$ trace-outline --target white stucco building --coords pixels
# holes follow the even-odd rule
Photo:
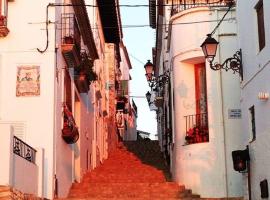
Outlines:
[[[246,192],[245,199],[248,199],[248,190],[250,190],[250,195],[251,199],[261,199],[261,192],[260,183],[265,180],[268,180],[269,185],[270,174],[269,170],[270,162],[268,157],[269,153],[269,144],[270,138],[269,134],[270,128],[269,123],[270,115],[268,111],[270,105],[268,100],[270,89],[269,85],[270,63],[270,2],[266,0],[253,0],[249,1],[241,0],[237,0],[237,14],[239,37],[239,43],[243,53],[243,81],[241,85],[241,97],[242,123],[244,140],[243,145],[240,149],[245,149],[247,144],[249,146],[250,164],[250,188],[247,187],[248,183],[247,173],[242,175],[245,179],[244,185]]]
[[[108,83],[115,83],[116,69],[119,68],[120,56],[119,44],[122,37],[121,33],[121,23],[115,2],[110,8],[113,13],[109,16],[115,23],[116,30],[107,29],[101,26],[106,22],[111,23],[106,17],[106,12],[96,7],[86,8],[85,3],[95,5],[94,1],[73,0],[55,1],[45,0],[41,2],[31,1],[16,1],[0,0],[0,119],[1,145],[0,162],[6,165],[0,165],[0,185],[7,185],[26,193],[49,199],[67,196],[72,183],[81,181],[84,174],[97,166],[107,158],[109,150],[115,148],[117,141],[115,118],[115,104],[116,90]],[[28,146],[17,148],[17,146],[25,143],[36,149],[36,158],[34,162],[34,150],[28,154],[23,152],[28,150]],[[14,135],[21,139],[17,145]],[[83,5],[74,7],[70,4]],[[97,27],[93,32],[91,26]]]
[[[86,53],[87,59],[96,60],[98,57],[92,34],[82,32],[83,27],[91,33],[90,24],[85,21],[88,17],[85,8],[75,10],[71,7],[57,6],[47,6],[52,1],[32,2],[24,2],[20,1],[6,2],[4,9],[9,11],[5,14],[9,31],[8,35],[0,40],[0,51],[1,57],[0,66],[1,70],[0,97],[1,105],[0,124],[9,124],[14,127],[14,134],[18,136],[25,142],[35,148],[40,148],[44,150],[43,180],[41,193],[36,195],[51,199],[54,195],[65,196],[74,180],[80,181],[82,176],[91,166],[91,142],[94,131],[93,93],[94,88],[92,83],[90,93],[87,82],[83,83],[77,78],[75,66],[79,64],[82,51]],[[64,140],[62,131],[66,122],[63,116],[67,119],[71,117],[76,124],[78,132]],[[68,37],[72,37],[72,41],[64,40]],[[28,73],[29,81],[24,78]],[[46,9],[48,9],[48,14],[46,17]],[[13,183],[17,181],[15,176]]]
[[[165,6],[158,6],[156,13],[157,21],[155,25],[155,12],[150,10],[150,22],[152,19],[152,26],[157,28],[157,40],[154,57],[155,75],[161,75],[168,71],[170,75],[170,83],[165,85],[164,89],[160,89],[160,94],[164,96],[164,103],[158,112],[158,122],[159,138],[168,161],[171,166],[171,170],[174,180],[190,189],[202,197],[215,198],[230,198],[243,196],[242,175],[233,170],[231,152],[243,144],[243,132],[241,128],[241,116],[231,114],[240,109],[240,75],[224,70],[214,71],[210,69],[209,64],[205,59],[200,46],[205,39],[207,34],[211,33],[228,8],[226,7],[224,2],[210,1],[161,1]],[[214,62],[222,63],[227,58],[232,56],[238,50],[237,29],[237,22],[235,18],[235,8],[233,8],[219,27],[213,36],[219,43],[217,54]]]

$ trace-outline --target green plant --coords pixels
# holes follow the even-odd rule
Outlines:
[[[89,82],[93,82],[97,80],[98,76],[97,75],[94,71],[93,68],[94,64],[92,59],[90,59],[88,55],[86,53],[82,53],[81,58],[82,56],[80,65],[76,67],[75,71],[75,75],[86,75],[87,79]]]

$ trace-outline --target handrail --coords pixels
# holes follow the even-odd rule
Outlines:
[[[26,160],[35,164],[36,153],[37,151],[32,147],[27,144],[17,137],[15,135],[13,138],[13,153],[25,159]]]
[[[208,120],[208,114],[206,113],[199,113],[201,114],[197,114],[184,116],[186,121],[186,137],[185,135],[186,143],[189,144],[196,143],[207,142],[209,141],[209,137]]]
[[[171,16],[175,15],[176,14],[185,10],[198,7],[209,6],[218,6],[222,7],[227,6],[227,5],[224,0],[174,0],[172,4],[171,12]]]

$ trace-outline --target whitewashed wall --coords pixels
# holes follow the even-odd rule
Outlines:
[[[45,29],[46,11],[46,6],[50,1],[45,0],[41,2],[32,1],[30,7],[28,3],[20,1],[9,2],[8,25],[10,32],[7,37],[1,39],[0,44],[1,64],[1,81],[6,84],[1,89],[0,101],[2,105],[1,110],[2,120],[7,121],[20,121],[24,122],[26,127],[25,136],[25,142],[45,149],[45,160],[44,165],[45,173],[44,178],[45,184],[43,189],[46,198],[52,198],[53,178],[53,160],[54,140],[53,136],[54,130],[54,93],[55,71],[54,48],[54,24],[49,24],[49,44],[48,51],[43,54],[38,53],[36,48],[44,49],[46,44],[46,33]],[[16,82],[17,66],[21,65],[35,65],[40,66],[40,96],[32,97],[16,97]],[[54,21],[54,9],[50,9],[49,15],[51,21]]]
[[[205,39],[207,34],[212,31],[216,23],[201,23],[189,25],[175,25],[173,24],[195,21],[204,21],[220,19],[223,15],[224,11],[209,10],[208,8],[196,8],[182,12],[171,19],[172,23],[170,49],[170,61],[173,72],[174,104],[175,136],[175,140],[172,171],[174,179],[188,188],[204,197],[235,197],[243,195],[242,188],[241,175],[233,171],[231,152],[241,144],[241,136],[240,119],[228,120],[228,109],[240,108],[240,100],[239,93],[240,89],[239,82],[240,80],[238,75],[223,71],[213,71],[207,66],[207,86],[209,129],[209,142],[189,145],[185,145],[185,115],[191,115],[196,113],[195,98],[194,64],[203,63],[204,59],[200,46]],[[214,37],[220,42],[219,49],[219,53],[216,58],[216,61],[223,61],[237,50],[236,31],[236,25],[234,20],[230,22],[223,22]],[[234,15],[233,12],[227,16]]]
[[[10,186],[24,193],[31,194],[38,196],[43,197],[43,189],[42,187],[43,183],[39,181],[39,176],[43,175],[43,149],[38,149],[36,162],[34,163],[30,162],[19,156],[13,153],[13,129],[11,125],[5,124],[6,125],[0,124],[1,135],[0,136],[0,155],[1,159],[0,174],[0,185],[5,185]]]
[[[241,106],[243,113],[243,118],[242,122],[244,139],[244,145],[249,145],[251,161],[251,191],[252,199],[261,199],[260,183],[262,180],[267,179],[269,185],[270,175],[270,171],[265,169],[270,168],[270,162],[267,156],[270,152],[269,145],[270,138],[269,134],[270,128],[269,124],[270,116],[268,110],[270,105],[269,100],[262,100],[258,99],[259,92],[263,92],[270,93],[269,81],[270,67],[270,13],[270,1],[265,0],[263,1],[264,7],[264,16],[266,43],[265,47],[260,52],[258,45],[258,35],[256,10],[254,8],[258,2],[258,0],[244,1],[246,0],[238,0],[237,7],[237,15],[240,45],[243,52],[243,59],[244,79],[241,86],[242,86]],[[251,132],[249,108],[254,105],[255,109],[256,136],[256,140],[251,142]],[[244,185],[246,192],[247,190],[247,179],[244,175],[245,181]],[[248,199],[247,193],[244,199]]]
[[[46,46],[46,32],[45,28],[46,12],[46,6],[52,1],[32,2],[30,7],[28,2],[16,1],[9,3],[8,26],[10,32],[7,37],[1,39],[0,44],[0,50],[1,58],[0,65],[1,71],[0,78],[1,82],[0,86],[1,118],[4,121],[12,121],[23,122],[25,128],[24,137],[26,142],[36,146],[44,148],[44,184],[43,189],[45,198],[53,198],[54,188],[54,178],[57,178],[58,184],[58,193],[59,197],[63,197],[67,195],[72,182],[75,178],[74,147],[65,143],[61,136],[62,120],[63,86],[64,69],[67,65],[62,57],[61,48],[61,24],[56,22],[61,22],[61,13],[65,10],[72,13],[72,8],[56,7],[49,7],[49,20],[56,23],[49,24],[49,33],[48,48],[46,52],[42,54],[35,49],[39,48],[43,51]],[[40,66],[40,95],[31,97],[16,97],[16,80],[17,66],[21,65],[36,65]],[[79,95],[73,85],[74,92],[78,94],[81,104],[82,119],[80,123],[80,152],[83,157],[80,161],[80,165],[75,166],[79,169],[80,177],[86,172],[86,153],[87,149],[91,149],[91,141],[87,139],[88,135],[92,129],[92,123],[89,123],[91,117],[90,106],[91,99]],[[4,87],[3,83],[9,87]]]

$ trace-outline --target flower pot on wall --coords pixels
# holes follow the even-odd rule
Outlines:
[[[79,138],[79,134],[78,127],[77,127],[74,119],[72,113],[67,106],[64,106],[64,112],[63,110],[64,118],[64,122],[62,130],[62,137],[64,141],[68,144],[71,144],[76,143]]]
[[[0,15],[0,26],[6,26],[6,16]]]
[[[65,36],[64,39],[64,43],[67,44],[74,44],[74,40],[72,36]]]
[[[62,137],[67,144],[71,144],[76,143],[79,138],[79,134],[78,129],[77,127],[73,126],[64,125],[63,129],[62,130]]]

